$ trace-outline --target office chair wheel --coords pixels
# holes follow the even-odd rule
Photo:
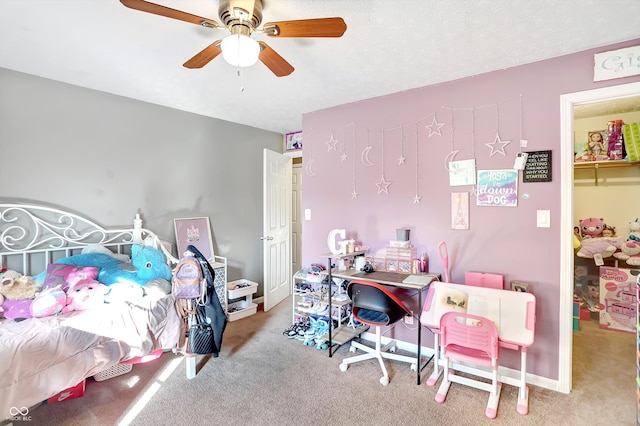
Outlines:
[[[383,386],[387,386],[389,383],[389,378],[386,376],[382,376],[379,381]]]
[[[341,363],[339,366],[340,370],[340,371],[345,372],[346,372],[348,368],[348,364]]]
[[[410,369],[410,370],[414,372],[417,371],[417,364],[413,363],[412,362]]]

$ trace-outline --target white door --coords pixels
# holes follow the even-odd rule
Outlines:
[[[267,311],[289,296],[291,287],[291,255],[290,242],[291,232],[290,228],[291,218],[291,190],[292,186],[291,169],[291,158],[275,152],[265,149],[263,156],[263,227],[264,267],[264,310]]]
[[[292,207],[291,230],[292,274],[302,269],[301,255],[302,233],[302,205],[301,201],[302,197],[302,164],[293,164],[292,171]]]

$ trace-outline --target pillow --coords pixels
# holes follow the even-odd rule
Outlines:
[[[61,285],[63,290],[65,291],[72,285],[81,280],[96,280],[100,271],[100,267],[90,266],[82,266],[54,263],[48,265],[46,269],[45,277],[42,288],[43,291]]]

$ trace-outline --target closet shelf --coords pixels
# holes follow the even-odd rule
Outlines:
[[[610,160],[608,161],[592,162],[574,163],[574,170],[594,170],[594,182],[595,186],[598,186],[598,169],[611,168],[636,167],[640,167],[640,161],[633,162],[624,160]]]
[[[608,160],[610,161],[588,162],[574,163],[574,169],[578,170],[587,169],[610,168],[633,167],[640,167],[640,161],[632,162],[624,160]]]

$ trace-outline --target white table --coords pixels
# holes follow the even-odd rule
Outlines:
[[[526,360],[527,348],[533,344],[535,328],[535,310],[536,300],[534,294],[514,291],[440,282],[434,282],[430,286],[420,319],[422,325],[430,328],[434,333],[434,370],[426,383],[430,386],[434,386],[442,373],[438,333],[439,323],[443,310],[436,308],[441,296],[452,291],[466,293],[470,302],[474,299],[486,302],[491,306],[483,305],[483,312],[472,311],[473,305],[469,303],[467,309],[469,313],[474,313],[490,318],[498,327],[500,346],[509,349],[521,350],[520,378],[516,379],[510,377],[500,376],[502,382],[519,387],[517,412],[524,415],[528,413],[528,388],[526,384]]]

